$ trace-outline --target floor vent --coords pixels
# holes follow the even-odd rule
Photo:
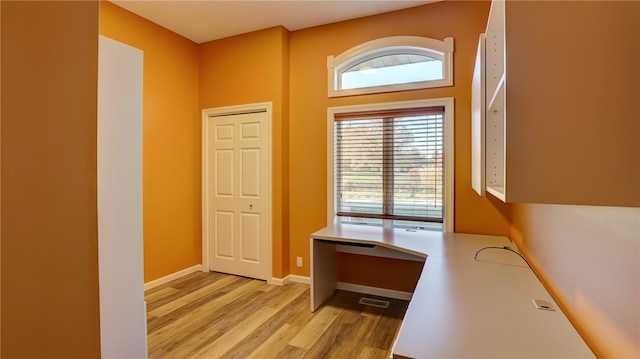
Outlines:
[[[365,305],[383,308],[388,308],[390,302],[385,300],[381,300],[370,298],[365,297],[361,297],[359,303]]]

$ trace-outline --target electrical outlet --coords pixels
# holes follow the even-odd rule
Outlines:
[[[542,310],[555,311],[554,307],[547,301],[540,299],[532,299],[533,302],[536,308]]]
[[[303,265],[302,257],[298,257],[296,258],[297,262],[297,267],[302,267]]]

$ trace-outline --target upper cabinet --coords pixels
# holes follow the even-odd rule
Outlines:
[[[472,148],[473,186],[482,195],[483,189],[506,202],[570,204],[640,207],[640,2],[579,2],[493,1],[486,32],[480,39],[473,84]]]

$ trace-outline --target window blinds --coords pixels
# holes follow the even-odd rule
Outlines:
[[[359,113],[336,114],[334,123],[335,147],[336,214],[340,216],[391,219],[443,223],[443,134],[444,108],[438,107]]]

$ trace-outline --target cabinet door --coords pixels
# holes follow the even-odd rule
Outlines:
[[[486,111],[485,96],[486,91],[485,84],[485,34],[480,34],[479,38],[472,83],[472,179],[472,187],[481,196],[485,196],[485,115]]]
[[[497,92],[505,72],[505,58],[506,54],[505,43],[505,1],[493,1],[491,7],[486,30],[485,40],[486,52],[485,50],[486,88],[487,108],[491,106],[491,100]]]
[[[506,53],[505,44],[506,37],[505,28],[505,1],[493,1],[491,7],[484,40],[485,54],[484,64],[485,72],[485,87],[484,103],[485,109],[483,122],[484,144],[484,174],[485,190],[500,199],[506,202],[506,192],[507,188],[505,163],[506,153],[506,147],[505,128],[506,124],[505,111],[505,90],[506,84],[505,71],[506,67],[505,60]]]

